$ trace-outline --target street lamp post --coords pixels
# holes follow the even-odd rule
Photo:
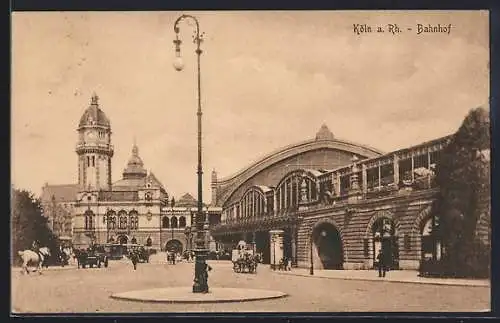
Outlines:
[[[207,221],[202,222],[203,207],[202,190],[202,121],[201,98],[201,82],[200,59],[202,52],[200,46],[203,40],[203,34],[200,35],[199,22],[194,16],[188,15],[182,15],[174,22],[174,31],[176,35],[176,39],[174,40],[176,57],[174,64],[175,69],[179,71],[183,68],[180,52],[181,41],[179,38],[179,23],[185,19],[191,20],[195,22],[195,36],[193,40],[196,45],[197,65],[197,79],[198,101],[197,117],[198,121],[198,130],[197,134],[198,148],[198,163],[197,167],[198,187],[198,196],[196,222],[195,226],[196,234],[196,244],[195,253],[196,259],[193,289],[193,293],[204,293],[208,292],[208,283],[205,275],[206,267],[206,259],[208,252],[206,244],[206,238],[208,227]]]

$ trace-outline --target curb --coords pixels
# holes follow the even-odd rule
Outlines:
[[[284,295],[280,295],[263,298],[255,297],[257,298],[235,299],[229,299],[213,300],[201,301],[195,300],[191,301],[187,300],[144,300],[133,298],[123,297],[119,297],[112,294],[109,298],[122,301],[130,301],[142,303],[152,303],[175,304],[201,304],[230,303],[236,303],[256,301],[262,301],[283,298],[290,296],[287,294]]]
[[[209,304],[218,303],[237,303],[255,301],[263,301],[268,300],[288,297],[289,295],[283,292],[265,290],[268,292],[272,292],[275,294],[261,295],[257,295],[242,297],[236,297],[228,295],[219,298],[205,299],[193,298],[195,299],[188,299],[174,295],[172,295],[162,299],[161,296],[157,298],[138,296],[131,296],[125,295],[129,292],[113,294],[109,296],[112,299],[145,303],[154,303],[177,304],[194,304],[211,303]],[[215,290],[222,289],[235,289],[233,288],[215,288]]]
[[[474,287],[491,288],[491,285],[468,284],[464,284],[449,282],[437,282],[433,281],[423,282],[407,280],[397,280],[375,279],[361,278],[339,277],[332,277],[312,275],[303,274],[285,273],[281,273],[277,272],[274,274],[283,275],[287,275],[303,277],[318,278],[330,279],[343,280],[368,281],[373,282],[383,282],[400,283],[404,283],[424,285],[430,285],[449,286],[470,287]]]
[[[53,267],[43,268],[42,271],[57,271],[64,270],[77,269],[77,266],[67,266],[63,267]],[[23,269],[19,267],[12,267],[12,271],[14,271],[21,272]]]

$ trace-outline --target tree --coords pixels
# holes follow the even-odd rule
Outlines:
[[[39,241],[41,246],[46,246],[53,250],[57,250],[58,246],[57,238],[48,227],[47,220],[43,215],[41,203],[39,199],[35,198],[33,194],[25,190],[20,190],[12,188],[11,193],[11,236],[13,258],[17,262],[20,258],[16,256],[17,251],[31,248],[33,241]]]
[[[483,108],[477,108],[470,111],[448,145],[442,152],[436,172],[436,181],[440,189],[433,211],[440,216],[439,234],[446,251],[444,259],[451,274],[462,276],[472,275],[478,261],[477,254],[483,252],[478,250],[476,238],[476,227],[481,210],[480,203],[483,194],[489,194],[489,159],[485,158],[485,152],[490,150],[490,123],[488,111]]]

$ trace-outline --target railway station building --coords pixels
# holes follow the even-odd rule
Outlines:
[[[292,261],[294,266],[322,269],[372,269],[382,247],[387,248],[391,255],[393,269],[417,269],[422,258],[431,257],[440,252],[439,242],[434,244],[431,237],[431,205],[438,191],[434,179],[434,172],[441,152],[450,140],[450,136],[440,138],[388,153],[369,147],[336,138],[325,124],[312,139],[287,146],[271,153],[233,175],[220,179],[212,178],[213,205],[222,208],[221,223],[212,228],[212,237],[228,246],[233,246],[240,240],[255,243],[257,251],[263,255],[264,263],[276,263],[276,259],[271,259],[270,245],[274,239],[273,235],[279,234],[283,255]],[[483,200],[479,229],[485,241],[490,241],[490,196]]]

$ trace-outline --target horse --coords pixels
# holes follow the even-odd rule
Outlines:
[[[38,253],[34,251],[30,250],[18,251],[18,255],[23,259],[22,272],[26,271],[27,274],[29,274],[28,265],[31,265],[35,267],[34,272],[37,271],[42,275],[42,265],[46,259],[51,255],[50,251],[48,247],[40,247]]]

